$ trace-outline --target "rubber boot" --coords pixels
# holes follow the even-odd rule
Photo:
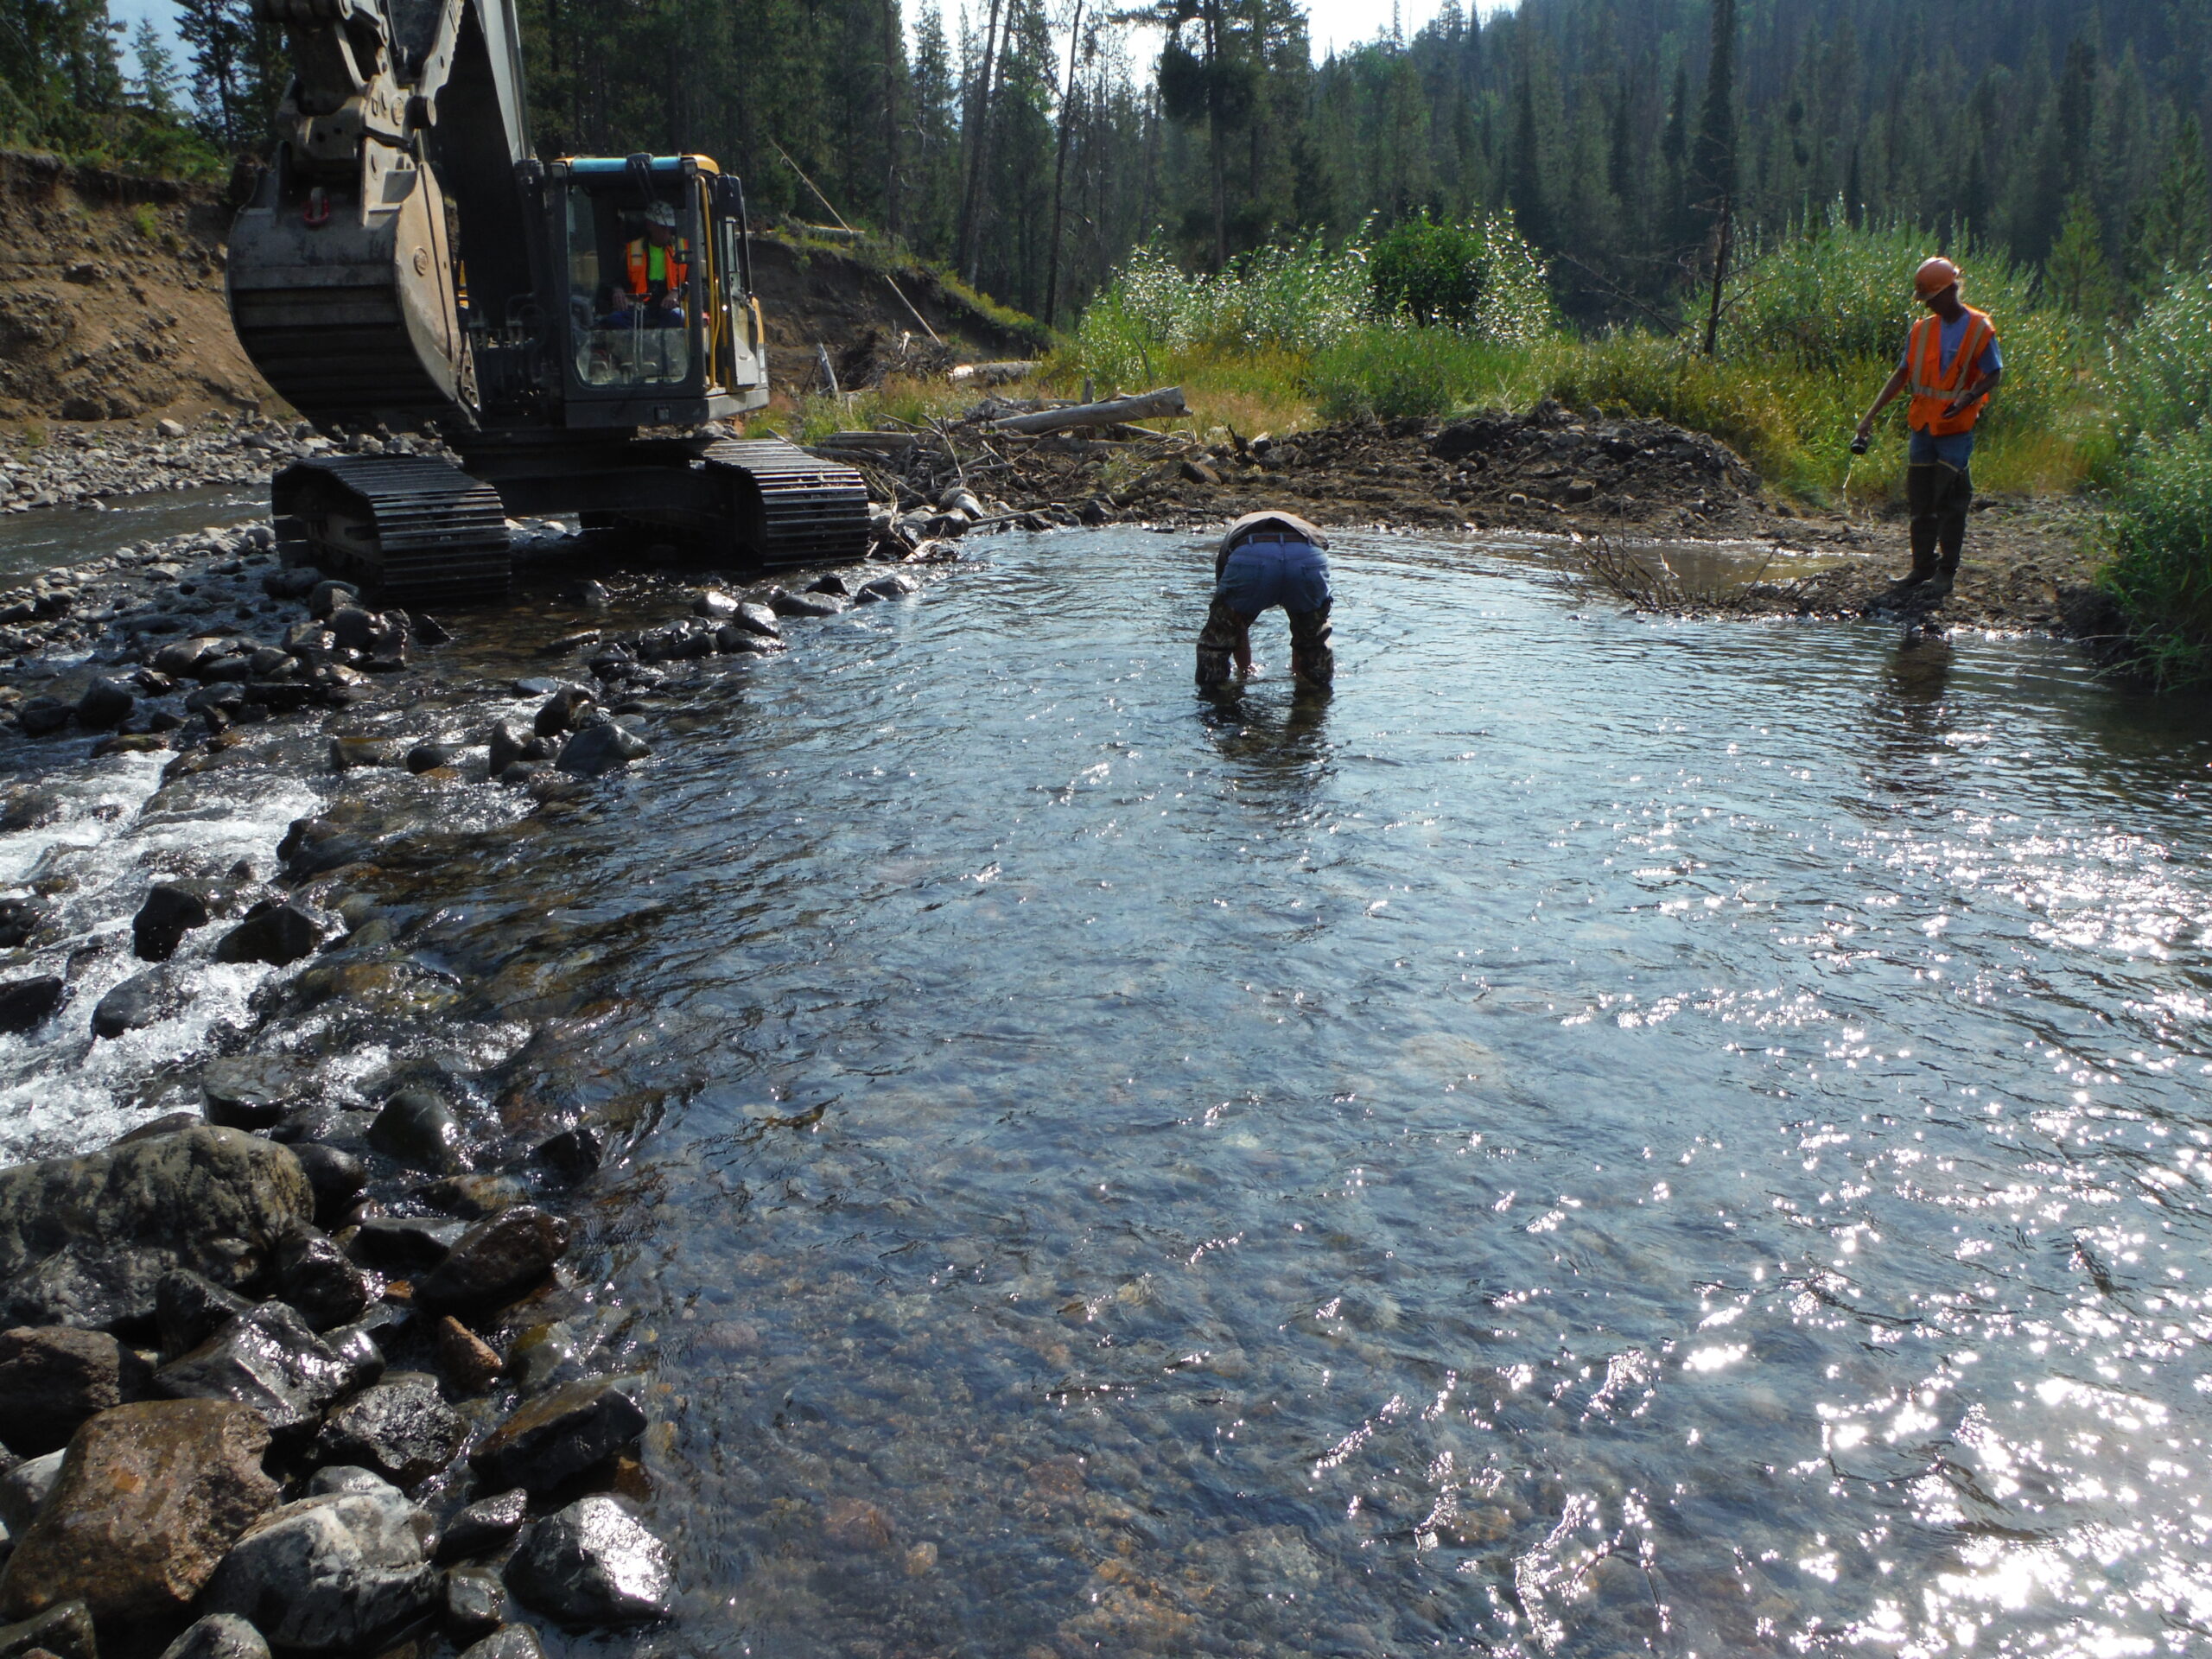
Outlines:
[[[1890,604],[1919,597],[1916,590],[1937,575],[1940,497],[1947,469],[1930,464],[1916,464],[1908,467],[1907,480],[1911,563],[1910,571],[1892,583],[1883,597]]]
[[[1217,690],[1229,686],[1232,681],[1234,648],[1243,631],[1239,618],[1218,597],[1213,601],[1197,644],[1195,681],[1201,690]]]
[[[1923,589],[1923,594],[1929,602],[1939,602],[1951,594],[1961,559],[1973,495],[1970,474],[1965,469],[1943,469],[1950,474],[1941,493],[1935,515],[1937,529],[1938,560],[1936,573]]]
[[[1294,676],[1306,687],[1325,690],[1332,686],[1335,664],[1331,641],[1332,634],[1327,607],[1315,611],[1287,613],[1292,641],[1291,664]]]

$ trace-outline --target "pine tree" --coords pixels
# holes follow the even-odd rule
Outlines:
[[[133,82],[133,94],[152,112],[166,120],[176,115],[182,80],[165,41],[150,17],[142,17],[132,36],[132,51],[138,72]]]
[[[2084,320],[2101,321],[2111,318],[2117,300],[2117,287],[2102,238],[2102,230],[2093,194],[2085,188],[2071,195],[2045,269],[2046,289],[2051,299],[2063,309]]]
[[[2126,261],[2131,300],[2139,307],[2163,289],[2173,273],[2196,269],[2212,255],[2212,187],[2209,187],[2203,131],[2193,113],[2178,122],[2166,164],[2155,187],[2136,215]]]

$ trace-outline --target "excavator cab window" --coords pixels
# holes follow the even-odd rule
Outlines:
[[[588,388],[677,389],[691,380],[700,327],[690,272],[700,243],[695,196],[678,177],[654,178],[652,199],[641,201],[634,180],[624,175],[573,181],[566,193],[570,327],[576,378]]]

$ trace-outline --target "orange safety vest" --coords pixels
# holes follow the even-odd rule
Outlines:
[[[679,292],[687,286],[689,268],[688,245],[680,239],[667,248],[658,247],[644,238],[629,241],[626,249],[627,268],[631,293],[640,299],[648,296],[655,280],[662,282],[664,292]]]
[[[1955,415],[1946,415],[1947,407],[1975,379],[1975,365],[1996,334],[1987,314],[1964,307],[1967,320],[1957,350],[1947,372],[1942,364],[1941,319],[1932,313],[1916,322],[1910,336],[1906,359],[1911,397],[1908,414],[1909,426],[1936,436],[1970,431],[1988,400],[1986,395]]]

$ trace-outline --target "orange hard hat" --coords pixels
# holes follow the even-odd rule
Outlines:
[[[1939,256],[1926,260],[1917,270],[1914,281],[1916,295],[1924,299],[1931,298],[1962,280],[1959,267],[1948,258]]]

